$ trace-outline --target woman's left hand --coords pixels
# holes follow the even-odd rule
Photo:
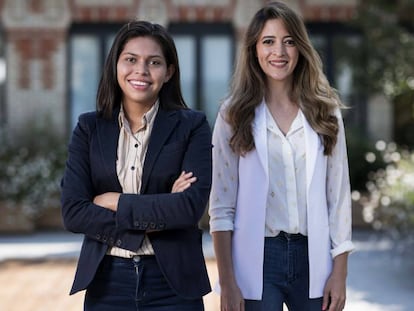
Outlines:
[[[322,310],[329,311],[341,311],[345,308],[346,294],[346,287],[347,265],[348,253],[344,253],[335,257],[334,262],[333,269],[331,274],[328,279],[324,289],[323,301]]]
[[[191,172],[186,173],[184,170],[174,183],[172,188],[171,193],[182,192],[190,187],[192,183],[194,183],[197,179],[194,175],[193,177],[193,173]]]
[[[120,193],[112,192],[108,192],[97,196],[94,198],[93,203],[102,207],[113,211],[117,211],[118,203],[120,195]]]
[[[343,279],[335,277],[336,276],[332,275],[328,278],[324,291],[323,304],[322,310],[331,311],[341,311],[344,309],[346,297],[345,281]]]

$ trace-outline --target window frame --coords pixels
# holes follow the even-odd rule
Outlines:
[[[116,34],[124,23],[88,24],[90,23],[76,23],[71,25],[69,32],[67,48],[67,56],[68,64],[66,72],[67,86],[68,91],[67,92],[66,119],[66,128],[68,133],[72,133],[73,127],[77,124],[72,124],[72,117],[73,110],[72,103],[73,95],[71,91],[72,89],[72,68],[74,59],[74,55],[72,55],[71,47],[71,41],[74,36],[81,36],[83,35],[92,36],[98,39],[99,43],[98,50],[100,54],[96,56],[99,58],[99,67],[101,70],[97,73],[99,78],[101,76],[106,58],[107,48],[107,39],[110,34]]]
[[[195,95],[193,107],[198,110],[203,110],[203,106],[204,88],[202,84],[203,82],[203,53],[202,42],[203,38],[216,35],[219,36],[228,36],[230,45],[230,61],[231,65],[229,69],[230,71],[230,78],[233,74],[235,64],[236,48],[236,38],[235,36],[236,32],[231,22],[206,23],[200,22],[189,23],[184,22],[169,23],[168,30],[172,36],[178,36],[180,35],[193,37],[195,41],[195,66],[194,70],[195,78],[195,82],[194,86],[195,90]]]
[[[0,23],[0,60],[4,61],[5,69],[5,78],[2,84],[0,80],[0,126],[3,126],[7,121],[7,116],[6,118],[7,110],[6,95],[7,73],[7,59],[5,51],[6,51],[6,43],[5,39],[6,37],[4,33],[2,25]]]
[[[331,85],[336,88],[337,82],[335,77],[336,63],[338,59],[337,55],[335,55],[335,39],[342,37],[360,37],[362,40],[362,34],[355,28],[346,23],[332,22],[327,23],[321,22],[308,22],[306,25],[310,39],[314,36],[322,36],[325,40],[325,48],[322,50],[317,50],[323,62],[323,68],[327,78]],[[356,128],[364,134],[368,134],[368,113],[367,98],[368,94],[362,93],[356,90],[352,90],[350,98],[353,103],[344,113],[344,119],[350,127]]]

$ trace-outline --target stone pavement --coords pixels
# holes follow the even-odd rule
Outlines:
[[[68,296],[75,269],[76,259],[79,252],[81,237],[77,235],[60,232],[36,233],[29,236],[0,236],[0,283],[2,287],[0,294],[0,311],[61,311],[75,311],[82,310],[83,293],[79,293],[73,296]],[[390,240],[367,231],[356,231],[353,236],[357,251],[350,256],[348,279],[348,297],[346,311],[412,311],[414,304],[414,261],[404,253],[397,251]],[[206,232],[203,242],[207,265],[210,278],[213,284],[217,279],[217,272],[211,240],[210,236]],[[216,294],[211,293],[205,297],[206,311],[218,311],[219,298]]]
[[[82,311],[84,293],[78,293],[72,296],[68,295],[74,276],[76,265],[76,259],[79,253],[82,240],[82,236],[63,232],[49,232],[30,235],[12,236],[0,236],[0,283],[2,287],[0,294],[0,311]],[[210,235],[205,234],[203,244],[209,276],[212,281],[217,280],[217,272]],[[204,297],[206,311],[218,311],[219,299],[217,295],[210,293]]]
[[[412,256],[413,250],[407,250],[401,249],[400,245],[396,245],[389,239],[371,232],[357,231],[354,234],[354,242],[356,246],[356,252],[350,255],[349,260],[347,296],[348,296],[346,310],[351,311],[410,311],[414,310],[414,261]]]

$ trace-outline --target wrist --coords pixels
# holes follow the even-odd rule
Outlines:
[[[337,277],[346,278],[347,274],[347,265],[348,253],[344,253],[335,257],[333,263],[332,275]]]

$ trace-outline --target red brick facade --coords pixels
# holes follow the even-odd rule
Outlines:
[[[218,22],[233,23],[238,41],[247,25],[247,16],[251,16],[255,10],[267,1],[261,0],[249,0],[199,1],[195,2],[188,0],[188,5],[184,5],[185,0],[166,0],[158,2],[153,0],[127,0],[116,2],[103,1],[106,5],[97,4],[97,1],[79,0],[56,0],[52,6],[46,0],[28,0],[24,2],[19,2],[0,0],[0,13],[3,17],[1,21],[7,66],[8,70],[7,74],[5,103],[7,114],[3,119],[17,125],[20,121],[20,112],[23,108],[17,106],[23,101],[22,96],[30,97],[32,105],[39,107],[52,100],[63,114],[67,109],[67,83],[65,79],[68,68],[66,51],[68,35],[71,24],[91,23],[96,24],[122,23],[135,18],[143,18],[147,16],[147,11],[157,18],[161,15],[163,23],[178,22],[184,23],[198,22],[213,23]],[[330,22],[337,21],[344,21],[350,19],[355,9],[354,0],[350,0],[340,3],[352,3],[336,5],[337,1],[332,0],[333,5],[309,5],[307,0],[288,1],[295,9],[299,10],[306,20]]]
[[[54,89],[55,71],[52,55],[56,52],[58,45],[65,41],[66,37],[66,33],[61,31],[55,31],[52,29],[46,31],[42,30],[14,29],[8,33],[8,43],[16,48],[15,50],[20,60],[19,61],[17,69],[18,77],[18,87],[22,89],[31,89],[30,78],[30,74],[29,70],[31,61],[36,60],[41,60],[41,71],[40,75],[42,80],[42,85],[45,90]]]
[[[320,6],[305,6],[303,9],[303,14],[304,18],[308,21],[325,22],[340,22],[349,21],[353,16],[355,11],[354,7],[339,5],[324,6],[318,5]]]
[[[53,88],[54,73],[52,60],[52,56],[58,45],[66,40],[66,34],[64,30],[25,28],[17,28],[9,29],[5,29],[9,44],[15,47],[20,58],[18,83],[20,88],[25,89],[30,88],[28,68],[28,63],[32,60],[38,59],[42,61],[42,83],[45,89]],[[165,0],[168,14],[168,20],[174,22],[227,22],[232,20],[237,2],[236,0],[229,0],[227,4],[222,6],[205,4],[205,6],[195,5],[175,5],[173,0]],[[100,23],[123,22],[133,19],[139,8],[139,0],[133,0],[129,6],[118,6],[76,5],[76,1],[68,0],[72,23]],[[311,21],[345,21],[350,19],[354,13],[355,7],[347,5],[333,5],[327,6],[317,5],[311,6],[306,4],[306,0],[302,0],[297,3],[305,19]],[[45,13],[46,5],[44,0],[29,0],[27,14],[33,14],[37,15]],[[3,8],[4,0],[0,0],[0,7]]]

